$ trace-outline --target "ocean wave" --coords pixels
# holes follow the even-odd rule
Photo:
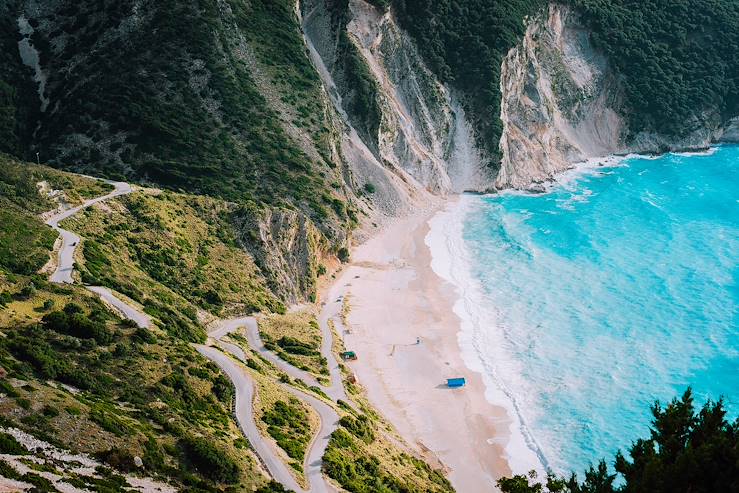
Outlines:
[[[462,322],[458,338],[463,360],[470,370],[481,374],[486,387],[486,399],[493,404],[505,408],[511,420],[510,438],[506,448],[507,460],[514,473],[524,473],[533,469],[543,474],[551,470],[547,458],[528,425],[516,394],[499,378],[497,369],[484,357],[491,347],[501,347],[500,341],[489,341],[491,337],[497,339],[503,337],[503,330],[488,330],[495,326],[496,314],[482,294],[482,290],[472,274],[469,254],[464,244],[463,227],[467,214],[482,204],[479,197],[464,195],[459,200],[440,212],[429,221],[430,230],[425,240],[432,254],[432,268],[436,274],[453,285],[458,296],[453,310]],[[506,355],[500,350],[498,356],[502,362]],[[515,365],[514,360],[508,360],[506,364]]]

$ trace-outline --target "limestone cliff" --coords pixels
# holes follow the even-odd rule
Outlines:
[[[362,0],[343,2],[327,0],[303,0],[301,4],[303,29],[326,87],[347,124],[347,135],[362,139],[350,138],[352,146],[365,149],[364,158],[398,176],[413,188],[419,188],[440,195],[467,190],[486,190],[490,183],[481,156],[475,149],[473,135],[462,109],[451,92],[425,66],[412,41],[398,26],[391,11],[384,12]],[[351,87],[345,60],[338,58],[342,54],[337,48],[346,36],[359,55],[360,62],[372,82],[367,86],[372,92],[363,96],[378,107],[379,117],[376,125],[358,119],[352,102],[357,98],[356,87]],[[350,160],[357,153],[348,152]],[[374,116],[368,111],[367,118]]]
[[[735,119],[724,125],[718,115],[707,114],[694,122],[693,131],[680,139],[656,133],[630,133],[623,117],[624,107],[623,92],[619,76],[615,74],[606,58],[591,44],[589,32],[571,8],[553,3],[541,14],[529,22],[524,38],[505,58],[501,71],[501,118],[504,128],[500,143],[502,158],[495,184],[495,188],[539,189],[557,173],[570,168],[573,163],[611,154],[652,153],[706,147],[717,140],[735,140],[739,135]]]

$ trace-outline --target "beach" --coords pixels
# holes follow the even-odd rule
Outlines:
[[[371,402],[393,425],[404,439],[422,454],[441,463],[457,492],[494,491],[495,480],[510,473],[506,450],[511,433],[511,420],[505,408],[487,402],[482,376],[465,366],[459,343],[461,320],[454,310],[457,297],[453,286],[433,272],[431,251],[426,243],[430,219],[445,208],[454,207],[454,203],[446,202],[435,208],[394,220],[366,242],[353,250],[351,264],[341,272],[327,294],[332,300],[344,295],[349,297],[348,333],[343,334],[346,349],[357,352],[358,360],[349,363]],[[465,377],[466,385],[458,390],[446,387],[446,378]]]

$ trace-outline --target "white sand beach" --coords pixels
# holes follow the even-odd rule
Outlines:
[[[496,478],[512,473],[505,458],[511,422],[505,409],[491,404],[485,399],[485,388],[481,376],[467,368],[462,360],[458,339],[460,320],[453,310],[455,294],[452,286],[435,274],[431,267],[431,254],[424,240],[429,231],[428,221],[438,210],[418,212],[410,217],[398,219],[353,252],[351,264],[339,276],[327,294],[331,300],[346,294],[350,297],[349,333],[343,335],[347,349],[358,352],[358,360],[350,363],[373,405],[395,426],[403,438],[427,456],[435,456],[445,468],[454,487],[461,492],[493,491]],[[459,389],[447,389],[446,378],[466,377],[466,387]]]

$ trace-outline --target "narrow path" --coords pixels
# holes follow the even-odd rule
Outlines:
[[[56,283],[66,283],[71,284],[74,282],[72,276],[74,265],[74,252],[80,241],[80,237],[74,233],[59,227],[59,222],[72,216],[78,212],[87,208],[97,203],[119,196],[131,193],[133,188],[127,183],[102,180],[115,187],[114,191],[106,195],[87,200],[83,204],[61,212],[50,217],[44,222],[50,226],[60,234],[62,241],[62,245],[59,251],[58,258],[58,264],[55,271],[50,277],[50,281]]]
[[[74,253],[81,240],[78,235],[59,226],[60,222],[93,205],[122,195],[130,194],[133,190],[129,184],[124,182],[115,182],[107,180],[100,180],[114,186],[114,190],[108,194],[87,200],[80,205],[55,214],[44,222],[59,233],[62,243],[58,255],[58,261],[56,269],[50,276],[49,280],[54,283],[65,284],[73,284],[74,258]],[[110,289],[99,286],[86,286],[88,290],[95,293],[104,301],[110,304],[125,317],[133,321],[139,328],[150,328],[152,320],[149,316],[115,296]]]
[[[252,404],[254,396],[254,387],[251,379],[246,372],[224,353],[211,346],[194,345],[201,354],[215,363],[225,372],[234,385],[236,391],[235,412],[239,426],[271,476],[287,488],[299,493],[305,493],[290,472],[287,466],[272,448],[262,437],[256,425],[253,413]]]
[[[111,305],[121,313],[124,317],[133,321],[140,328],[150,328],[151,326],[152,320],[150,316],[142,312],[115,296],[111,290],[107,288],[98,286],[87,286],[87,289],[95,293],[103,300]]]

